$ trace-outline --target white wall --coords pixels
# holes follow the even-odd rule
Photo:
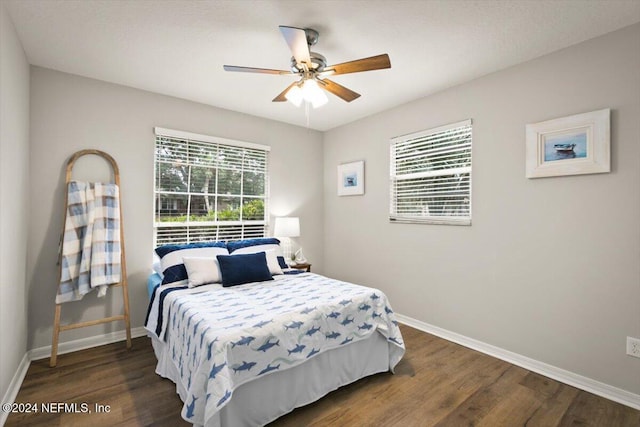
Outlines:
[[[634,393],[640,393],[640,360],[625,355],[625,336],[640,337],[640,28],[639,24],[471,82],[325,133],[325,272],[329,275],[381,288],[388,295],[396,312]],[[389,139],[393,137],[470,118],[473,122],[473,226],[452,226],[393,224],[388,223],[389,183]],[[530,180],[525,178],[525,124],[605,108],[612,109],[611,130],[612,173]],[[365,160],[365,196],[336,197],[336,165],[358,159]]]
[[[146,280],[151,264],[152,251],[154,126],[162,127],[270,145],[271,192],[270,207],[272,215],[295,215],[301,218],[301,237],[294,243],[302,245],[317,271],[322,271],[322,227],[323,223],[322,164],[307,161],[322,158],[322,135],[318,132],[161,95],[32,66],[31,93],[31,197],[32,209],[29,216],[28,287],[29,327],[28,348],[50,345],[58,269],[56,265],[62,221],[64,196],[64,171],[67,159],[76,151],[88,148],[102,149],[112,155],[119,164],[120,170],[132,327],[142,327],[147,307]],[[82,301],[65,304],[63,308],[63,322],[87,320],[121,312],[121,293],[118,287],[102,301],[90,293]],[[61,342],[124,329],[120,322],[61,333]],[[77,164],[77,178],[85,179],[100,168],[96,175],[106,174],[108,170],[95,156],[94,161],[82,158]]]
[[[26,214],[28,210],[29,178],[29,64],[4,4],[0,3],[0,259],[0,334],[2,341],[0,348],[0,396],[4,396],[27,349],[26,261],[28,224]]]

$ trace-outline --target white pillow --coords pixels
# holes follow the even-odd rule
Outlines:
[[[284,274],[279,264],[277,257],[279,251],[275,250],[266,250],[265,253],[268,267],[271,275],[275,275]]]
[[[160,258],[154,251],[153,258],[152,268],[155,273],[156,273],[162,278],[164,276]]]
[[[220,283],[222,280],[219,264],[216,258],[204,257],[186,257],[182,260],[187,271],[188,279],[188,287],[191,288],[205,284],[216,283]]]

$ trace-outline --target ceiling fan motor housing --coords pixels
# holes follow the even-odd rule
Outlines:
[[[322,55],[318,53],[310,51],[311,66],[309,67],[309,71],[321,72],[327,65],[326,58]],[[303,67],[299,66],[294,56],[291,59],[291,67],[292,72],[297,73],[304,73],[306,70],[303,69]]]

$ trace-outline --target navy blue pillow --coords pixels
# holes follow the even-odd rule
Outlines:
[[[215,247],[226,248],[226,243],[217,241],[210,241],[206,242],[198,242],[186,244],[170,244],[162,246],[156,247],[155,251],[160,258],[162,258],[169,253],[174,251],[186,249],[202,248],[207,247]]]
[[[217,259],[221,270],[223,287],[228,287],[247,283],[273,280],[267,264],[266,255],[263,251],[259,253],[232,255],[217,255]]]

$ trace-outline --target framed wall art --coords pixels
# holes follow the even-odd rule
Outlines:
[[[532,178],[571,175],[603,173],[610,172],[610,109],[605,109],[526,125],[526,178]]]
[[[363,195],[364,193],[364,161],[358,161],[354,162],[338,165],[337,172],[337,183],[338,185],[337,190],[338,196]]]

